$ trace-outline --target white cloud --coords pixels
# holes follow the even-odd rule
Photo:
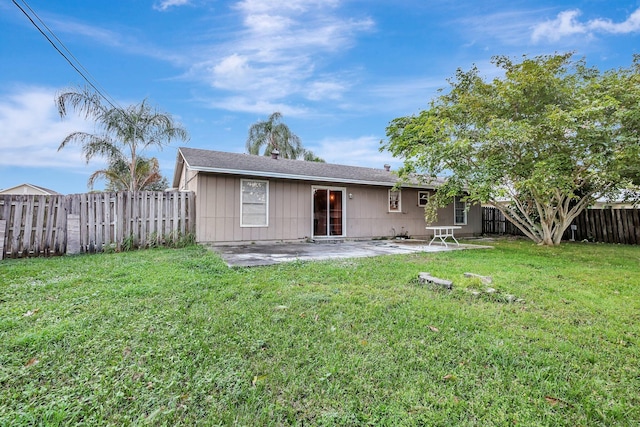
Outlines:
[[[189,4],[189,0],[165,0],[158,2],[152,7],[156,10],[161,11],[165,11],[172,7],[181,6]]]
[[[49,17],[50,25],[57,32],[63,34],[70,34],[94,40],[106,46],[118,47],[128,44],[123,41],[123,37],[119,34],[111,30],[92,25],[88,25],[74,20],[67,17],[60,18],[58,17]]]
[[[60,16],[49,14],[45,14],[44,19],[57,35],[67,35],[60,37],[65,44],[71,46],[71,43],[83,42],[91,45],[92,50],[95,46],[94,41],[102,45],[118,49],[119,53],[126,52],[162,60],[177,64],[181,64],[185,63],[185,56],[183,52],[170,51],[154,44],[145,43],[137,38],[135,29],[129,28],[125,28],[118,31],[111,29],[80,22],[69,16]]]
[[[341,109],[352,113],[367,114],[374,112],[380,112],[394,116],[418,113],[422,109],[427,108],[430,101],[440,88],[446,87],[446,73],[440,77],[427,78],[417,77],[407,77],[403,80],[382,82],[365,87],[362,93],[355,97],[344,97],[339,105]],[[451,73],[455,72],[454,68]]]
[[[630,15],[624,22],[618,23],[614,23],[610,20],[606,19],[597,19],[589,23],[589,27],[595,30],[616,34],[625,34],[640,31],[640,7]]]
[[[570,10],[559,13],[556,19],[536,25],[532,34],[532,41],[537,42],[544,38],[548,39],[550,41],[557,41],[564,37],[577,34],[583,34],[588,31],[586,26],[578,22],[576,18],[580,15],[580,10]]]
[[[401,162],[393,158],[389,152],[379,152],[380,142],[381,138],[374,136],[363,136],[356,138],[327,138],[322,140],[317,144],[312,144],[305,148],[310,149],[317,155],[329,163],[378,168],[382,169],[385,164],[389,164],[396,170],[401,164]]]
[[[248,58],[235,53],[224,58],[217,64],[213,66],[212,73],[215,77],[214,86],[221,88],[231,88],[241,85],[251,71],[248,62]]]
[[[278,11],[291,12],[303,12],[312,7],[321,9],[324,8],[334,8],[339,5],[339,0],[289,0],[285,2],[278,0],[244,0],[237,3],[237,8],[243,10],[246,14],[262,13],[266,13]]]
[[[209,107],[237,112],[263,114],[277,111],[281,113],[285,116],[296,117],[306,116],[309,112],[307,108],[293,106],[283,103],[262,99],[256,99],[240,96],[218,99],[207,104]]]
[[[54,101],[56,90],[42,87],[20,87],[4,93],[0,98],[0,129],[4,130],[0,134],[0,165],[4,166],[41,167],[48,167],[59,168],[67,170],[75,168],[82,169],[85,165],[85,161],[78,146],[68,146],[59,152],[57,150],[63,139],[73,131],[92,131],[91,126],[79,117],[72,116],[62,121],[57,112]]]
[[[544,39],[555,42],[565,37],[581,34],[591,36],[595,33],[626,34],[640,31],[640,8],[635,11],[624,21],[619,23],[615,23],[608,19],[597,19],[581,22],[578,18],[582,15],[581,11],[576,9],[560,12],[555,19],[538,24],[533,28],[533,32],[531,37],[534,42],[538,42]]]
[[[182,77],[203,82],[213,88],[228,92],[230,96],[261,101],[227,104],[242,106],[242,111],[252,110],[260,105],[268,106],[282,104],[290,96],[315,102],[334,101],[341,98],[346,90],[353,86],[353,74],[344,69],[337,73],[327,73],[326,68],[334,55],[342,55],[355,44],[358,36],[373,29],[375,23],[367,16],[356,17],[341,10],[342,0],[292,0],[285,2],[277,0],[241,0],[230,7],[240,27],[232,31],[233,23],[221,34],[217,26],[212,29],[214,43],[196,45],[191,48],[171,51],[164,47],[140,40],[137,30],[126,28],[116,29],[91,25],[66,17],[52,15],[45,17],[53,29],[60,34],[80,36],[79,40],[96,41],[101,44],[121,51],[163,60],[188,69]],[[153,8],[161,10],[194,3],[186,0],[157,0]],[[301,107],[289,106],[289,110],[300,112]],[[233,15],[227,15],[224,19],[235,20]],[[207,34],[200,34],[199,38],[206,40]]]
[[[251,61],[251,56],[234,53],[213,64],[207,64],[207,72],[211,86],[257,99],[267,99],[274,102],[301,90],[301,80],[311,75],[311,65],[304,68],[303,64],[308,62],[305,58],[293,59],[289,62],[284,61],[279,63],[272,62],[267,64],[259,61]],[[295,74],[297,79],[287,77]]]
[[[353,18],[342,16],[338,9],[341,3],[337,0],[294,0],[283,2],[272,0],[245,0],[236,3],[233,9],[238,12],[242,27],[238,32],[226,34],[232,39],[223,44],[206,49],[207,57],[194,64],[189,76],[207,81],[212,87],[240,94],[236,99],[257,99],[262,101],[250,102],[236,102],[226,105],[241,107],[243,111],[253,110],[260,105],[269,106],[282,103],[287,96],[299,96],[313,101],[336,100],[351,84],[344,80],[345,74],[316,76],[322,67],[335,54],[341,54],[353,45],[358,34],[371,30],[375,24],[368,18]],[[288,106],[289,110],[301,112],[300,108]],[[273,111],[265,110],[260,113],[268,113]]]
[[[265,36],[276,35],[288,30],[294,23],[294,21],[287,17],[264,14],[255,14],[251,15],[247,15],[243,23],[256,34],[262,34]]]
[[[530,29],[537,21],[534,19],[538,12],[529,10],[513,10],[493,13],[470,16],[457,19],[455,23],[459,31],[467,34],[471,41],[463,46],[467,48],[478,44],[487,43],[487,38],[495,43],[495,39],[506,46],[516,46],[520,47],[530,41]]]
[[[315,81],[310,84],[307,89],[306,98],[314,101],[326,99],[333,100],[337,100],[341,98],[343,93],[347,88],[344,82],[332,81]]]

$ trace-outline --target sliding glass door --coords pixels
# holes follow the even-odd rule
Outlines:
[[[345,202],[345,194],[346,192],[344,188],[325,187],[313,187],[313,233],[314,237],[337,237],[344,236],[345,218],[344,212]]]

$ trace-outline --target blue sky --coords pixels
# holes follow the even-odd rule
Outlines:
[[[633,53],[640,53],[640,0],[538,1],[352,0],[126,0],[59,1],[31,0],[27,3],[111,97],[124,106],[148,99],[151,104],[170,114],[190,131],[191,139],[185,146],[243,153],[249,126],[279,110],[288,126],[301,138],[304,146],[329,162],[372,167],[399,166],[400,162],[378,149],[390,120],[423,110],[458,68],[469,69],[474,63],[488,79],[499,75],[490,62],[492,55],[520,56],[572,51],[600,70],[630,66]],[[57,91],[85,83],[10,0],[0,1],[0,189],[26,182],[66,193],[87,192],[87,176],[105,165],[98,159],[86,165],[77,146],[56,151],[63,138],[72,131],[92,131],[93,124],[73,115],[61,121],[53,104]],[[163,173],[171,180],[178,144],[174,143],[163,150],[145,153],[159,158]]]

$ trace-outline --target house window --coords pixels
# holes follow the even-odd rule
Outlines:
[[[418,191],[418,206],[420,207],[424,207],[426,206],[429,199],[429,192],[427,191]]]
[[[466,202],[461,199],[463,198],[456,196],[454,200],[454,225],[467,225],[467,215]]]
[[[240,227],[264,227],[268,226],[268,181],[243,179],[241,181],[241,209],[240,213],[241,219]]]
[[[401,192],[399,191],[389,190],[388,196],[389,202],[389,212],[401,212]]]

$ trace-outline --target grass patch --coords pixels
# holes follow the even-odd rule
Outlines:
[[[231,425],[555,425],[639,425],[640,413],[640,247],[572,243],[555,248],[539,247],[523,241],[504,242],[489,251],[463,251],[288,264],[244,269],[229,269],[216,254],[196,246],[179,249],[156,248],[144,251],[44,259],[5,260],[0,265],[0,425]],[[438,291],[417,284],[416,277],[421,270],[454,281],[453,292]],[[474,296],[464,289],[482,287],[478,279],[462,277],[465,271],[492,277],[497,294]],[[525,301],[509,304],[502,296],[510,293]]]

